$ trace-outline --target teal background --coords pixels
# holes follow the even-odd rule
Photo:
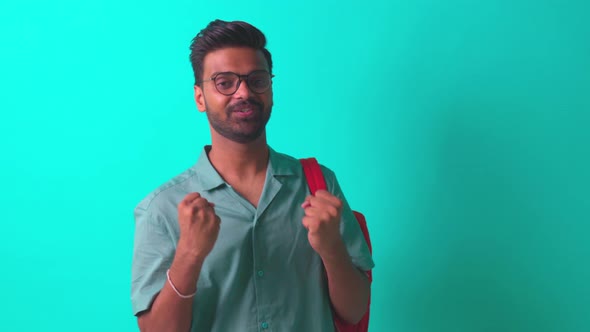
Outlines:
[[[351,205],[366,214],[372,235],[375,261],[371,331],[481,331],[590,332],[590,5],[585,1],[354,1],[293,2],[239,1],[203,2],[180,0],[160,2],[100,0],[8,1],[0,2],[0,222],[0,331],[137,331],[129,300],[130,270],[133,236],[133,207],[155,187],[193,164],[209,136],[206,118],[194,107],[188,49],[191,38],[213,18],[248,20],[266,33],[275,63],[275,108],[267,131],[272,148],[298,157],[315,156],[335,171]]]

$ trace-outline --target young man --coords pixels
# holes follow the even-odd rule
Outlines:
[[[245,22],[226,22],[218,20],[212,22],[193,39],[190,56],[195,76],[194,94],[198,110],[208,116],[212,141],[210,146],[205,146],[196,165],[164,184],[145,198],[135,209],[136,226],[132,274],[132,303],[141,331],[221,331],[334,331],[333,312],[348,322],[357,322],[366,310],[370,285],[364,272],[374,265],[361,231],[332,171],[323,167],[329,190],[310,195],[299,160],[276,152],[267,145],[265,127],[270,117],[273,103],[271,55],[267,49],[265,36],[256,28]]]

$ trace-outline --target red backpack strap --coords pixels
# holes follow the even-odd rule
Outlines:
[[[319,164],[315,158],[308,158],[304,159],[300,159],[303,169],[310,191],[313,196],[317,190],[327,190],[327,186],[324,178],[323,173]]]
[[[327,190],[326,182],[319,164],[315,158],[309,158],[305,159],[300,159],[309,188],[312,195],[315,195],[317,190]],[[370,312],[370,294],[367,311],[360,321],[356,324],[348,324],[340,318],[334,313],[334,319],[335,327],[338,332],[367,332],[368,328]],[[370,240],[365,218],[362,214],[356,211],[353,211],[362,231],[371,252],[372,250]],[[372,271],[366,271],[370,282],[372,281]]]
[[[320,166],[318,162],[315,158],[307,158],[305,159],[300,159],[309,188],[312,195],[315,195],[316,190],[327,190],[327,186]],[[364,215],[357,211],[353,211],[356,218],[362,231],[370,251],[372,252],[372,247],[370,239],[366,221]]]

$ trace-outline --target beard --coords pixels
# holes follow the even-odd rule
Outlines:
[[[272,105],[265,109],[263,104],[253,99],[250,99],[229,105],[223,110],[221,115],[219,112],[211,112],[207,104],[207,117],[212,128],[223,137],[238,143],[249,143],[259,138],[265,130],[265,127],[271,117]],[[244,107],[252,110],[252,115],[245,117],[236,116]],[[222,115],[226,115],[224,120]]]

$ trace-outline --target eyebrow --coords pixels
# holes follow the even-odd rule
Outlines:
[[[211,78],[212,78],[216,76],[216,75],[223,74],[227,74],[229,73],[243,76],[243,75],[230,71],[221,71],[219,72],[214,72],[208,77]],[[255,69],[244,75],[248,75],[253,72],[258,71],[267,71],[268,73],[268,69],[264,68],[258,68],[260,69]]]
[[[210,79],[211,78],[219,74],[232,73],[234,72],[228,71],[224,71],[222,72],[214,72],[210,75]]]

